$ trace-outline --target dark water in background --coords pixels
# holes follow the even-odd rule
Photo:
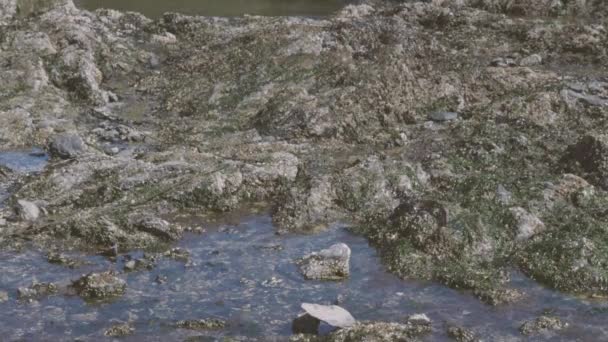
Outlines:
[[[569,322],[570,326],[564,333],[535,336],[534,341],[593,341],[608,340],[606,325],[608,310],[606,303],[586,301],[545,289],[514,272],[514,285],[526,289],[529,297],[520,303],[498,307],[483,304],[468,293],[454,290],[438,284],[401,280],[385,272],[375,252],[363,238],[351,235],[344,227],[335,227],[317,235],[276,236],[269,216],[243,217],[240,224],[223,224],[200,235],[188,235],[177,245],[191,252],[190,263],[162,258],[153,270],[121,274],[128,283],[127,293],[113,302],[102,304],[88,304],[76,296],[59,294],[31,303],[20,302],[16,297],[16,288],[29,285],[34,281],[52,281],[64,286],[84,273],[91,271],[121,270],[125,259],[120,256],[116,264],[100,256],[72,255],[78,259],[91,261],[91,265],[73,269],[48,263],[44,255],[32,250],[17,254],[0,251],[0,290],[9,292],[10,299],[0,305],[0,341],[50,341],[103,340],[103,331],[115,322],[131,322],[137,332],[123,341],[178,341],[190,336],[206,335],[212,341],[222,336],[248,336],[266,341],[270,335],[284,341],[291,332],[291,320],[301,312],[299,307],[302,302],[331,304],[340,294],[344,299],[342,305],[360,320],[403,321],[409,314],[426,313],[433,321],[433,332],[427,341],[448,341],[445,331],[448,324],[459,324],[474,328],[488,341],[519,341],[523,339],[517,329],[523,322],[547,311]],[[293,261],[310,252],[327,247],[336,242],[346,242],[352,249],[351,278],[342,282],[305,281]],[[214,332],[199,332],[173,328],[176,319],[224,318],[228,323],[227,329]],[[167,277],[167,283],[158,284],[155,280],[159,276]],[[138,257],[142,253],[134,252],[131,256]]]
[[[126,11],[140,12],[149,17],[154,18],[160,17],[164,12],[178,12],[191,15],[218,16],[238,16],[246,14],[272,16],[321,16],[331,14],[346,4],[348,0],[173,0],[169,1],[165,0],[76,0],[77,5],[90,10],[101,8],[108,8]]]

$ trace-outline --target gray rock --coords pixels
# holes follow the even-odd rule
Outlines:
[[[538,218],[534,215],[529,213],[524,209],[520,207],[515,207],[510,209],[511,214],[512,214],[515,221],[517,233],[516,240],[525,240],[544,230],[545,226],[543,222]]]
[[[23,287],[18,289],[17,294],[18,299],[23,300],[33,300],[37,299],[57,293],[58,289],[56,285],[52,283],[39,283],[35,282],[29,287],[25,288]]]
[[[185,320],[179,321],[174,325],[178,328],[192,330],[215,330],[222,329],[226,326],[226,322],[222,320],[213,318],[205,319]]]
[[[24,200],[18,200],[16,210],[21,220],[26,221],[33,222],[37,220],[40,216],[41,212],[40,208],[33,202],[28,201]]]
[[[8,301],[9,297],[7,292],[4,291],[0,291],[0,303],[2,303]]]
[[[164,240],[176,240],[180,238],[182,232],[179,228],[160,218],[151,216],[144,216],[136,225],[137,229],[144,232],[148,233],[157,237]]]
[[[52,141],[50,145],[50,152],[54,155],[64,159],[74,158],[82,154],[85,150],[85,144],[81,137],[75,134],[66,133],[56,136]]]
[[[496,197],[499,202],[505,205],[511,203],[512,199],[512,193],[507,190],[503,185],[499,184],[497,187],[496,193]]]
[[[106,330],[104,333],[105,336],[114,337],[121,337],[131,335],[135,330],[135,329],[131,324],[127,323],[117,323],[119,324],[115,324]]]
[[[537,54],[533,54],[531,55],[523,58],[519,61],[519,65],[525,67],[540,65],[542,62],[542,57]]]
[[[343,243],[333,244],[330,248],[311,254],[298,261],[298,265],[300,266],[300,271],[306,279],[313,280],[340,280],[349,277],[349,266],[351,251],[349,247]]]
[[[116,277],[114,273],[110,271],[111,272],[95,273],[91,273],[82,277],[72,284],[73,287],[80,296],[89,300],[102,300],[124,295],[126,288],[126,282],[122,279]]]
[[[324,305],[304,303],[301,306],[306,312],[309,315],[332,326],[340,328],[345,328],[353,326],[356,322],[355,318],[346,310],[339,306],[333,305]]]
[[[436,111],[438,112],[434,112],[429,115],[429,119],[434,121],[437,122],[442,122],[455,120],[457,119],[459,115],[455,112],[443,111]]]
[[[545,331],[557,330],[561,330],[567,327],[568,323],[561,321],[558,317],[545,316],[541,316],[537,318],[537,319],[525,322],[520,328],[520,332],[525,335],[533,335],[541,333]]]

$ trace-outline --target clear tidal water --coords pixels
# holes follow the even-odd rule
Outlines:
[[[346,4],[347,0],[176,0],[172,1],[146,0],[76,0],[77,4],[86,9],[93,10],[100,8],[108,8],[126,11],[140,12],[149,17],[154,18],[160,17],[164,12],[177,12],[192,15],[217,16],[240,16],[246,14],[272,16],[321,16],[328,15],[338,10]]]
[[[246,337],[262,341],[284,341],[291,333],[291,322],[300,312],[301,302],[332,304],[339,296],[343,298],[341,305],[360,320],[404,321],[409,314],[426,313],[433,320],[433,333],[427,337],[427,341],[448,341],[445,331],[449,323],[473,328],[485,340],[515,341],[524,340],[517,329],[524,322],[548,311],[570,323],[569,328],[559,334],[551,333],[534,337],[534,341],[591,341],[608,340],[608,305],[601,301],[588,301],[545,289],[515,272],[512,284],[525,289],[529,296],[519,303],[497,307],[486,306],[468,293],[457,291],[435,283],[402,280],[385,272],[375,252],[363,238],[352,235],[345,227],[336,226],[318,235],[276,235],[269,216],[257,215],[242,218],[239,224],[221,224],[202,233],[188,235],[175,245],[190,252],[189,262],[159,258],[156,268],[120,274],[128,283],[127,293],[116,300],[101,304],[90,304],[63,289],[83,273],[112,269],[121,272],[127,258],[141,258],[143,253],[138,251],[119,256],[115,262],[104,257],[70,253],[72,258],[91,263],[74,269],[49,263],[42,253],[32,250],[17,253],[0,252],[0,291],[9,292],[9,300],[0,304],[0,341],[93,341],[105,339],[103,332],[115,322],[132,322],[136,333],[122,341],[172,341],[194,336],[205,336],[211,342],[223,336]],[[311,252],[325,248],[336,242],[344,242],[352,248],[351,278],[342,282],[306,281],[299,273],[293,261]],[[16,288],[29,286],[35,280],[41,282],[56,282],[60,288],[59,293],[32,303],[16,299]],[[173,324],[179,319],[221,318],[229,323],[225,329],[211,332],[194,331],[175,328]],[[156,281],[159,276],[167,280],[161,284]]]

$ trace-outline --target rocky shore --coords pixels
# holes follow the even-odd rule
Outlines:
[[[608,8],[603,1],[527,0],[441,0],[426,2],[372,2],[349,6],[328,18],[266,17],[210,18],[168,13],[158,20],[112,10],[82,11],[69,0],[41,1],[0,0],[0,146],[4,151],[43,147],[52,157],[46,169],[35,176],[14,174],[0,167],[0,190],[10,181],[10,195],[0,210],[0,245],[11,250],[29,242],[49,251],[82,250],[97,252],[157,249],[181,238],[185,228],[170,218],[178,214],[212,215],[262,203],[270,209],[279,233],[320,231],[334,222],[348,222],[376,247],[390,271],[404,278],[438,281],[452,288],[468,290],[487,304],[498,305],[519,300],[527,294],[508,285],[510,270],[518,269],[536,281],[562,292],[600,297],[608,295],[608,63]],[[353,340],[349,335],[367,331],[367,324],[337,334],[333,341]],[[408,336],[408,327],[390,327],[396,336]]]

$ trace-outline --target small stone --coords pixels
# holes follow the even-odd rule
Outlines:
[[[334,327],[343,328],[353,326],[356,322],[355,318],[346,310],[339,306],[333,305],[324,305],[304,303],[301,306],[303,310],[305,310],[307,314]]]
[[[61,135],[56,136],[52,141],[50,145],[50,153],[64,159],[68,159],[76,157],[80,155],[84,152],[85,148],[85,144],[81,137],[75,134],[70,134],[66,133]]]
[[[212,318],[208,319],[186,320],[178,321],[175,325],[177,328],[193,330],[217,330],[222,329],[226,326],[226,322],[219,319]]]
[[[313,280],[341,280],[349,277],[349,266],[351,251],[349,247],[343,243],[333,244],[330,248],[311,254],[298,261],[298,265],[300,266],[300,271],[306,279]]]
[[[567,327],[569,323],[563,322],[557,317],[546,316],[540,316],[534,320],[525,322],[520,328],[520,332],[525,335],[531,335],[540,333],[544,331],[557,330],[561,330]]]
[[[8,301],[9,297],[7,292],[4,291],[0,291],[0,303],[2,303]]]
[[[80,296],[89,300],[101,300],[119,296],[121,296],[125,293],[126,287],[126,282],[123,280],[115,276],[114,272],[108,271],[110,272],[96,273],[91,273],[82,277],[75,282],[72,285]]]
[[[124,266],[124,269],[127,271],[131,271],[135,270],[136,264],[135,260],[131,260],[127,262],[126,262]]]
[[[431,321],[429,317],[425,314],[416,314],[409,316],[407,320],[409,322],[408,323],[420,325],[430,325]]]
[[[519,62],[519,66],[525,67],[534,66],[542,64],[542,58],[539,54],[534,54],[527,57],[522,58]]]
[[[28,201],[24,200],[17,200],[17,206],[16,210],[21,220],[25,221],[32,222],[36,221],[39,217],[41,213],[40,207],[33,202]]]
[[[516,240],[525,240],[530,238],[536,234],[544,230],[545,226],[543,222],[538,218],[532,214],[529,213],[524,209],[520,207],[514,207],[509,210],[513,216],[516,225],[517,233]]]
[[[442,111],[436,111],[438,112],[434,112],[429,115],[429,119],[436,122],[442,122],[456,120],[458,117],[458,113],[454,112]]]
[[[114,325],[107,329],[104,333],[105,336],[114,337],[121,337],[131,335],[135,330],[133,326],[128,323],[120,323]]]
[[[163,284],[167,282],[168,281],[168,277],[163,275],[157,275],[156,279],[155,277],[155,282],[159,284]]]

